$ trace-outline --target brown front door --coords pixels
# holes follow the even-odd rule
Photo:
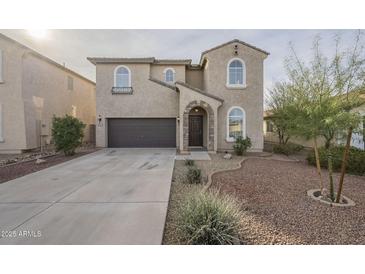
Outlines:
[[[198,116],[190,115],[189,118],[189,146],[203,146],[203,116]]]

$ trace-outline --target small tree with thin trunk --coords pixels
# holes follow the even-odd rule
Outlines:
[[[291,103],[287,106],[289,114],[291,113],[289,125],[291,134],[300,136],[313,140],[313,144],[315,155],[320,188],[323,196],[325,194],[318,149],[318,138],[322,137],[326,140],[325,145],[329,152],[334,138],[348,128],[348,132],[346,147],[343,162],[343,168],[336,200],[338,203],[340,198],[347,159],[348,151],[350,144],[352,131],[359,126],[361,117],[359,113],[349,111],[359,105],[360,101],[357,90],[362,89],[365,83],[364,74],[365,59],[363,55],[363,51],[360,45],[360,33],[358,33],[355,39],[354,47],[350,50],[344,51],[340,51],[340,38],[335,38],[336,51],[333,57],[329,59],[320,52],[320,38],[316,37],[313,48],[314,55],[310,62],[301,61],[292,45],[291,49],[292,55],[287,59],[286,64],[290,87],[289,94],[292,98]],[[330,198],[334,201],[335,197],[332,173],[332,158],[330,152],[328,159],[330,190]]]
[[[290,117],[289,108],[286,107],[290,105],[292,98],[290,95],[290,90],[291,86],[287,83],[283,82],[284,83],[276,83],[274,88],[269,91],[268,97],[266,101],[268,106],[270,110],[270,118],[274,125],[274,131],[277,133],[280,144],[287,144],[290,138]]]

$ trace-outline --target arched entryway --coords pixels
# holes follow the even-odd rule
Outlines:
[[[214,114],[213,110],[209,104],[203,101],[192,101],[185,109],[183,119],[183,148],[185,152],[192,148],[199,147],[205,148],[210,151],[214,151]]]

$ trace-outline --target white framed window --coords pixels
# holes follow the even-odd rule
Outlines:
[[[3,83],[4,82],[3,77],[3,52],[0,48],[0,83]]]
[[[67,76],[67,88],[69,91],[73,91],[74,87],[74,85],[73,78],[71,76]]]
[[[243,88],[246,87],[246,68],[245,64],[243,60],[239,58],[233,58],[228,62],[227,67],[227,84],[226,82],[227,87],[239,88]]]
[[[166,68],[164,71],[164,79],[166,83],[171,83],[171,84],[175,83],[175,70],[172,68]]]
[[[116,67],[114,73],[114,87],[131,87],[131,73],[129,68],[125,66],[121,65],[121,66]]]
[[[243,136],[241,137],[246,138],[246,115],[244,109],[238,106],[233,106],[228,110],[227,115],[227,136],[226,140],[229,142],[234,142],[235,140],[238,136]]]

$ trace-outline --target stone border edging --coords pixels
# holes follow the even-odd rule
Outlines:
[[[322,203],[326,204],[330,206],[341,207],[349,207],[354,206],[356,205],[354,201],[343,195],[341,195],[341,198],[346,200],[348,202],[346,203],[336,203],[327,201],[315,196],[314,193],[320,191],[320,189],[312,189],[307,191],[307,195],[311,198]]]
[[[295,159],[287,159],[289,160],[283,159],[269,159],[270,156],[247,156],[249,157],[245,156],[238,164],[238,166],[228,169],[223,169],[211,172],[208,176],[208,182],[204,185],[203,190],[203,192],[208,190],[210,187],[212,183],[212,176],[218,173],[237,170],[241,168],[243,163],[244,162],[249,159],[259,159],[270,160],[288,162],[296,162],[294,163],[300,162],[299,160]]]
[[[208,182],[204,185],[203,190],[203,192],[207,191],[210,187],[212,183],[212,176],[218,173],[223,172],[230,171],[234,171],[240,169],[242,166],[243,162],[247,160],[249,158],[243,158],[238,164],[237,166],[232,168],[226,169],[222,169],[211,172],[208,176]]]

